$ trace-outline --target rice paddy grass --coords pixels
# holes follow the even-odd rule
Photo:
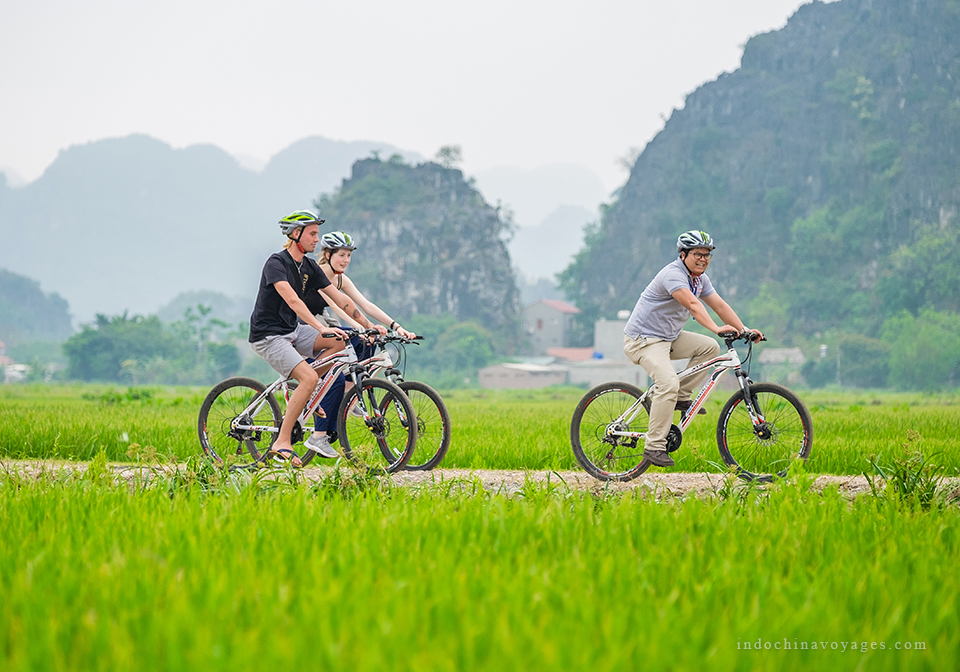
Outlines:
[[[951,561],[960,555],[959,507],[950,505],[921,510],[890,499],[861,498],[851,503],[834,490],[815,496],[801,482],[705,500],[627,496],[601,497],[528,483],[518,497],[490,495],[468,482],[441,490],[403,490],[352,475],[309,486],[290,471],[256,477],[212,473],[204,468],[147,484],[115,485],[102,454],[84,475],[48,474],[38,479],[0,475],[0,642],[0,668],[7,670],[237,670],[260,669],[429,670],[829,669],[912,670],[956,669],[960,663],[960,578]]]
[[[0,457],[88,460],[102,450],[110,460],[121,461],[157,454],[179,462],[200,452],[196,427],[198,410],[207,390],[198,388],[150,388],[134,389],[87,385],[0,386]],[[814,421],[814,444],[807,468],[810,472],[830,474],[859,474],[872,469],[871,461],[892,460],[905,451],[919,451],[954,475],[960,472],[960,393],[934,395],[839,391],[799,391]],[[443,392],[452,420],[452,442],[443,467],[485,469],[578,469],[569,444],[569,422],[576,404],[585,391],[577,388],[551,388],[543,390],[488,391],[460,390]],[[699,416],[685,435],[682,448],[675,455],[677,471],[723,471],[716,443],[716,421],[728,394],[719,392],[707,403],[708,416]]]
[[[960,553],[960,509],[955,502],[898,497],[893,490],[849,500],[834,489],[814,494],[804,473],[763,490],[730,478],[714,497],[678,499],[663,493],[596,494],[528,480],[516,496],[488,493],[473,479],[407,489],[345,467],[309,484],[295,470],[226,473],[199,459],[195,417],[206,389],[131,390],[98,386],[10,386],[0,389],[0,456],[92,460],[86,472],[48,470],[37,477],[0,469],[0,670],[241,670],[256,669],[433,670],[622,670],[639,669],[808,670],[939,670],[960,668],[960,577],[952,566]],[[801,392],[814,418],[816,437],[807,472],[859,474],[878,462],[918,453],[955,476],[960,398],[950,396]],[[570,414],[584,390],[558,389],[534,391],[456,391],[445,393],[455,429],[445,467],[531,469],[575,469],[568,442]],[[715,426],[720,400],[688,432],[676,469],[716,471]],[[106,461],[182,461],[176,472],[118,485]]]

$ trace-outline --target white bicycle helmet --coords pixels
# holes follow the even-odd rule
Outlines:
[[[323,235],[321,239],[321,245],[322,249],[334,250],[345,249],[352,251],[357,248],[351,236],[341,231],[333,231]]]
[[[677,253],[697,248],[706,248],[712,250],[716,249],[712,237],[704,231],[696,230],[692,230],[682,233],[679,237],[677,243]]]

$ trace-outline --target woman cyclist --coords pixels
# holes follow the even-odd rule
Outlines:
[[[351,236],[342,232],[336,231],[323,234],[320,244],[319,266],[333,286],[352,299],[367,316],[372,317],[404,337],[412,339],[415,334],[404,329],[382,309],[364,296],[345,273],[356,246]],[[315,430],[303,445],[321,456],[331,458],[339,457],[337,451],[330,445],[329,432],[346,389],[346,380],[341,374],[321,402],[326,417],[315,416]],[[362,325],[335,305],[331,305],[320,292],[310,292],[305,302],[310,312],[316,315],[322,315],[325,308],[330,307],[350,326],[358,330],[364,329]],[[361,360],[370,355],[364,352],[366,346],[355,335],[351,340]],[[332,317],[325,317],[329,325],[338,326]],[[378,330],[385,334],[387,330],[380,326]]]

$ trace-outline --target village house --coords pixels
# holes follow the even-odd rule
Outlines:
[[[527,342],[525,347],[529,355],[546,355],[548,348],[557,347],[566,347],[570,345],[570,335],[572,331],[574,315],[580,312],[578,308],[564,301],[543,299],[533,303],[523,309],[521,315],[521,328]]]

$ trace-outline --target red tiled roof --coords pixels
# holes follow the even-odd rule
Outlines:
[[[595,350],[590,347],[548,347],[546,353],[550,356],[569,361],[586,361],[591,359]]]
[[[581,312],[578,308],[562,300],[554,300],[542,299],[540,302],[562,313],[575,314]]]

